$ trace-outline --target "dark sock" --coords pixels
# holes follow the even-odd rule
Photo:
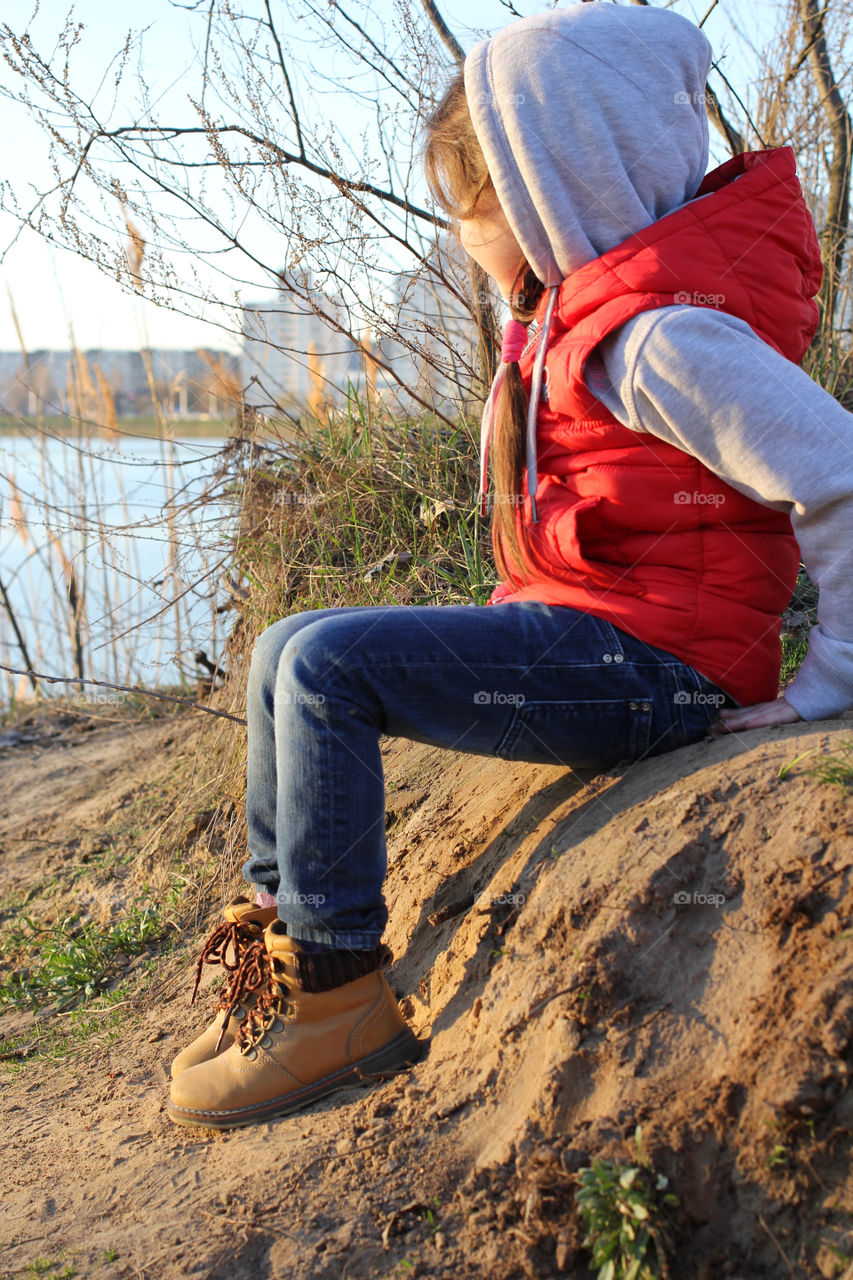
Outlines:
[[[312,943],[312,949],[306,951],[303,943],[297,941],[300,949],[296,964],[298,984],[303,990],[318,993],[344,985],[391,963],[392,955],[384,943],[369,951],[339,950]]]

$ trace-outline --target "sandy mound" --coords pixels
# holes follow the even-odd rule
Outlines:
[[[389,977],[429,1052],[413,1071],[367,1091],[351,1091],[309,1113],[229,1135],[175,1129],[163,1115],[168,1060],[206,1018],[187,1006],[187,962],[166,961],[117,1043],[2,1076],[7,1157],[0,1178],[10,1276],[39,1254],[93,1276],[316,1277],[588,1275],[573,1203],[575,1170],[599,1155],[631,1158],[634,1127],[640,1122],[649,1152],[678,1195],[671,1275],[684,1278],[842,1276],[850,1255],[853,1016],[853,811],[849,794],[804,772],[811,761],[851,740],[846,720],[759,731],[701,744],[598,778],[447,753],[404,742],[387,743],[390,926],[387,940],[398,958]],[[163,768],[164,748],[201,760],[203,725],[140,728],[118,761],[117,742],[90,733],[86,748],[102,793],[84,785],[85,766],[21,744],[3,752],[0,778],[7,795],[26,783],[29,811],[49,814],[37,837],[58,846],[102,823],[120,794]],[[9,813],[0,823],[6,892],[44,864]],[[780,767],[813,748],[814,754],[779,779]]]

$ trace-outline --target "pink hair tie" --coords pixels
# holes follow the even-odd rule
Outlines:
[[[502,363],[513,363],[519,360],[527,343],[528,337],[527,327],[521,322],[512,318],[504,327],[502,336],[501,359]]]

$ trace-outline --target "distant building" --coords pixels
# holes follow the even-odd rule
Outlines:
[[[244,305],[243,348],[240,356],[220,350],[68,351],[0,352],[0,413],[10,414],[104,418],[153,415],[155,403],[166,417],[230,416],[243,394],[246,404],[266,414],[322,413],[326,407],[343,404],[351,391],[372,395],[405,412],[431,405],[453,412],[470,399],[478,337],[470,308],[471,285],[466,260],[453,241],[439,240],[428,263],[396,276],[376,323],[377,335],[351,335],[335,327],[336,320],[344,330],[351,324],[341,297],[313,289],[310,302],[299,293],[293,277],[285,275],[267,300]]]
[[[166,417],[217,416],[230,413],[241,384],[239,358],[228,352],[160,349],[137,351],[92,349],[82,352],[37,350],[24,357],[21,352],[0,352],[0,412],[32,416],[39,412],[47,416],[84,416],[103,411],[109,401],[116,416],[153,416],[155,404]]]
[[[411,392],[422,402],[447,410],[459,409],[470,399],[477,350],[477,331],[470,308],[471,284],[466,257],[453,241],[441,238],[428,262],[397,277],[386,321],[386,335],[379,341],[379,354],[396,376],[384,375],[383,383],[386,397],[403,408],[412,408],[417,402]]]
[[[366,335],[357,340],[338,330],[324,316],[346,328],[351,324],[341,299],[318,290],[312,293],[314,307],[304,298],[304,283],[285,275],[280,289],[267,301],[245,304],[243,374],[247,403],[267,412],[276,407],[288,411],[319,408],[322,403],[340,404],[350,388],[361,394],[366,390],[405,412],[425,404],[454,410],[470,398],[478,335],[470,312],[470,281],[465,256],[450,240],[437,243],[429,263],[397,275],[376,322],[379,337]]]
[[[351,387],[361,388],[364,383],[364,358],[359,344],[324,319],[323,315],[346,324],[342,301],[318,291],[313,295],[316,309],[297,293],[291,277],[284,276],[282,285],[267,301],[246,303],[244,309],[242,368],[246,403],[268,413],[277,409],[290,413],[308,407],[319,411],[323,404],[340,404]]]

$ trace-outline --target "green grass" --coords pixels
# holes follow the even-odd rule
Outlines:
[[[122,919],[112,925],[82,924],[73,916],[46,926],[23,914],[3,931],[3,953],[14,958],[14,968],[7,962],[0,980],[0,1008],[38,1008],[46,1004],[60,1010],[99,994],[122,970],[122,961],[144,952],[149,943],[163,936],[164,926],[159,908],[152,904],[131,906]]]
[[[848,742],[841,743],[837,753],[824,756],[803,772],[822,782],[840,786],[844,792],[853,791],[853,738]],[[796,765],[816,753],[820,748],[814,747],[804,752],[782,765],[778,772],[778,780],[784,780]]]
[[[654,1172],[642,1149],[642,1134],[639,1126],[635,1132],[636,1160],[629,1165],[602,1159],[579,1171],[576,1202],[581,1214],[586,1234],[583,1244],[591,1251],[590,1270],[597,1270],[599,1280],[660,1280],[669,1274],[665,1255],[668,1239],[666,1208],[678,1205],[677,1197],[667,1191],[668,1178]]]
[[[853,738],[848,742],[841,743],[838,753],[824,756],[805,772],[822,782],[840,786],[844,792],[853,792]]]
[[[64,1263],[46,1256],[37,1256],[28,1263],[25,1270],[12,1273],[4,1272],[1,1280],[38,1280],[42,1277],[46,1280],[71,1280],[79,1274],[74,1265],[69,1262]]]
[[[231,482],[242,501],[242,525],[234,555],[250,593],[246,607],[256,632],[284,614],[339,605],[485,603],[496,581],[490,558],[487,527],[480,517],[476,497],[479,482],[475,424],[464,421],[454,428],[430,417],[396,420],[353,399],[346,415],[333,416],[304,434],[265,451],[262,463]]]
[[[782,665],[780,683],[783,688],[794,678],[808,650],[808,632],[817,622],[818,591],[807,575],[805,569],[801,564],[796,583],[786,613],[785,626],[781,635],[782,655]],[[790,617],[797,619],[797,624],[791,626]]]
[[[64,1265],[56,1261],[43,1257],[34,1259],[28,1264],[27,1277],[46,1277],[46,1280],[70,1280],[78,1274],[73,1265],[69,1263]]]
[[[780,683],[783,688],[793,679],[800,667],[806,655],[808,647],[808,640],[784,633],[781,638],[782,650],[782,665],[780,679]]]
[[[120,1039],[130,1013],[130,982],[122,982],[113,990],[102,994],[72,1010],[41,1019],[26,1031],[0,1040],[0,1067],[6,1075],[16,1075],[32,1064],[45,1061],[57,1062],[95,1041],[104,1048]]]

